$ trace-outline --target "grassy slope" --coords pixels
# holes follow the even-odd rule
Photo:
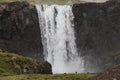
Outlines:
[[[25,57],[15,54],[3,52],[0,52],[0,75],[5,74],[15,74],[17,70],[21,67],[30,68],[30,67],[34,69],[34,68],[38,66],[37,62],[35,62],[37,61],[30,58]]]
[[[68,74],[54,75],[44,75],[38,74],[34,75],[36,74],[32,74],[26,75],[25,74],[23,75],[10,76],[6,77],[1,77],[0,80],[83,80],[89,77],[91,76],[88,74]]]

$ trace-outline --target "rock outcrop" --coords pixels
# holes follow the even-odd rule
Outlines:
[[[25,1],[21,2],[17,2],[5,3],[0,3],[0,49],[2,49],[4,51],[12,52],[22,54],[20,55],[27,56],[38,59],[38,60],[43,61],[43,48],[41,39],[39,26],[37,12],[35,6],[31,5],[27,2],[23,2]]]
[[[52,74],[52,68],[51,64],[46,61],[45,61],[40,64],[38,73],[45,74]]]

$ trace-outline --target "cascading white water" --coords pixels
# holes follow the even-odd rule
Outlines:
[[[39,21],[41,31],[42,35],[45,58],[46,60],[52,64],[52,69],[54,74],[59,73],[71,73],[80,72],[84,72],[84,62],[80,56],[78,54],[75,42],[74,30],[73,25],[74,27],[73,21],[74,17],[72,11],[72,7],[68,5],[49,5],[51,6],[45,5],[36,5],[37,11],[38,11]]]

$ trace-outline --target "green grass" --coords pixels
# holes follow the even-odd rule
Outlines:
[[[14,74],[18,73],[18,72],[20,69],[21,68],[35,69],[34,70],[38,67],[38,62],[35,60],[31,58],[21,56],[16,54],[4,52],[0,52],[0,75],[4,74],[4,76],[6,72],[7,76],[9,74]]]
[[[19,75],[4,77],[0,77],[0,80],[81,80],[89,78],[91,76],[88,74],[66,74],[52,75],[47,75],[35,74],[31,74],[27,75],[29,74],[25,74],[23,75]]]

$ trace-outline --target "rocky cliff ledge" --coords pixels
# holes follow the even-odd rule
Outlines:
[[[43,55],[41,53],[43,52],[43,48],[41,40],[39,25],[38,20],[37,12],[35,6],[33,6],[26,2],[14,2],[10,3],[0,3],[0,49],[2,49],[4,51],[12,52],[22,54],[20,55],[36,58],[39,60],[43,60]]]

